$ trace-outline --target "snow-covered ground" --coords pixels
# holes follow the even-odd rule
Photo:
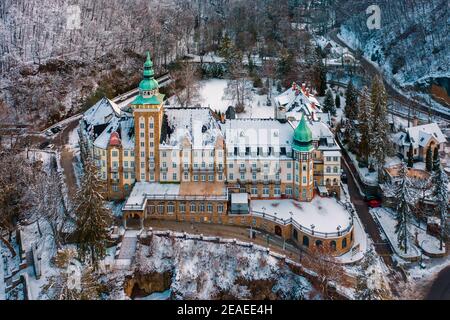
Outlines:
[[[201,85],[200,94],[200,99],[199,104],[204,107],[208,107],[214,111],[218,111],[225,113],[228,107],[232,105],[232,101],[225,99],[225,90],[227,86],[227,80],[221,79],[200,80]],[[266,95],[260,95],[257,93],[257,89],[253,89],[253,98],[246,107],[244,113],[236,114],[236,118],[274,118],[274,110],[273,106],[267,106],[268,96]],[[170,102],[172,106],[176,106],[175,100],[171,97]],[[273,93],[274,95],[278,94],[275,88],[273,88]]]
[[[408,252],[406,253],[398,247],[397,235],[395,232],[395,227],[397,222],[392,211],[386,208],[376,208],[371,210],[372,215],[375,217],[380,224],[396,254],[403,258],[407,259],[418,258],[420,255],[420,248],[426,253],[434,255],[445,254],[445,244],[442,251],[440,248],[440,243],[438,239],[430,235],[421,227],[419,227],[413,223],[408,226],[409,233],[408,244]],[[416,233],[417,235],[417,245],[416,242]]]
[[[332,233],[336,233],[339,225],[341,230],[345,230],[349,225],[351,221],[351,217],[349,212],[333,198],[322,198],[317,196],[310,202],[298,202],[290,199],[276,200],[255,200],[251,201],[251,211],[273,215],[284,220],[288,220],[292,217],[299,224],[307,228],[311,228],[311,224],[315,226],[314,230],[317,232]]]
[[[162,272],[171,272],[173,276],[170,289],[175,299],[211,299],[223,293],[227,293],[239,299],[251,298],[251,289],[247,287],[246,281],[266,280],[273,282],[272,292],[282,299],[308,299],[313,290],[310,282],[303,277],[293,273],[288,266],[266,252],[232,244],[217,243],[204,241],[182,239],[156,235],[154,234],[149,246],[141,244],[136,254],[136,270],[142,273]]]

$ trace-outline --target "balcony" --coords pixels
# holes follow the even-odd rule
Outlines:
[[[239,170],[240,173],[246,173],[247,170],[246,167],[240,167]]]
[[[168,167],[161,167],[160,170],[160,172],[168,172]]]
[[[252,173],[257,172],[261,172],[261,168],[252,167],[251,170]]]
[[[128,168],[124,168],[123,171],[127,173],[129,173],[134,172],[134,168],[126,167]]]
[[[110,172],[114,173],[118,173],[119,172],[119,168],[117,167],[111,167]]]

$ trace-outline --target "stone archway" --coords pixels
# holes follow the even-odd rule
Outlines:
[[[139,212],[128,212],[124,214],[123,218],[123,222],[125,229],[131,228],[132,229],[138,228],[142,229],[144,225],[143,226],[144,219],[143,214]]]

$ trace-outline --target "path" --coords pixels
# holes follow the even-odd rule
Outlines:
[[[118,259],[128,259],[130,260],[134,258],[137,246],[138,239],[137,238],[136,234],[125,233],[121,246],[119,255]]]

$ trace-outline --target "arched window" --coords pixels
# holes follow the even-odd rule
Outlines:
[[[330,180],[328,177],[326,180],[326,185],[330,185]]]
[[[348,239],[344,238],[342,240],[342,248],[346,248],[347,246],[347,240]]]
[[[338,173],[338,168],[336,165],[333,169],[334,174],[335,173]]]
[[[331,173],[331,167],[326,167],[326,171],[327,173]]]
[[[282,231],[280,226],[276,225],[275,228],[275,234],[278,236],[282,236]]]
[[[336,241],[332,240],[330,243],[330,248],[332,251],[336,251]]]
[[[303,246],[308,247],[309,247],[309,238],[307,236],[303,236],[303,240],[302,242]]]
[[[320,240],[316,240],[315,244],[317,248],[318,247],[321,247],[323,244],[324,243]]]
[[[294,229],[293,232],[293,238],[296,240],[298,240],[298,233],[296,229]]]

